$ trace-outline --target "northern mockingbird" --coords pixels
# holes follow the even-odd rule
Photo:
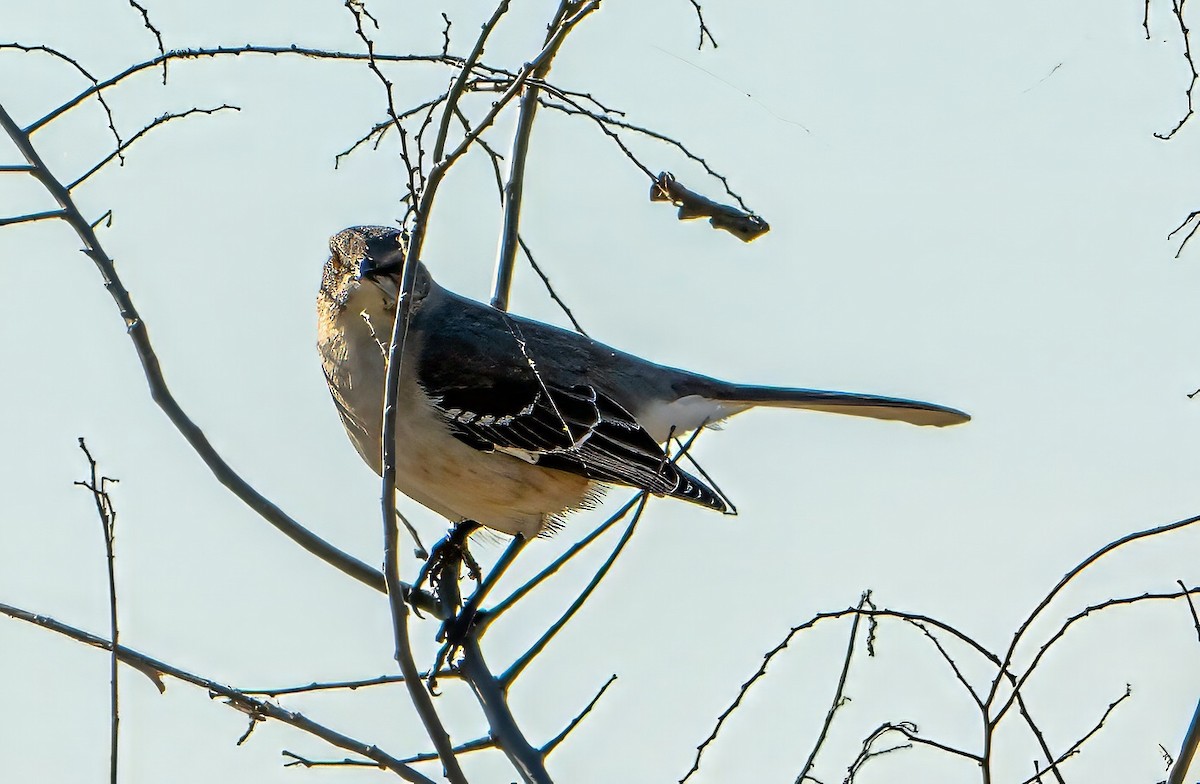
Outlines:
[[[563,329],[508,314],[445,290],[419,265],[397,401],[397,490],[452,521],[473,521],[494,530],[530,538],[557,525],[568,512],[595,505],[606,485],[626,485],[725,511],[725,504],[716,491],[670,462],[661,443],[755,406],[801,408],[943,427],[969,421],[962,411],[923,402],[863,394],[734,384],[643,360]],[[350,439],[370,468],[381,474],[381,436],[386,357],[393,328],[404,256],[399,229],[355,226],[333,236],[318,298],[318,344],[328,385]]]

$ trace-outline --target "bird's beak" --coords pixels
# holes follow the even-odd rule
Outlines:
[[[361,255],[358,261],[357,276],[359,280],[387,275],[399,275],[403,269],[405,256],[402,244],[403,235],[401,231],[376,227],[369,227],[375,230],[369,232],[361,231],[359,235],[363,241]]]

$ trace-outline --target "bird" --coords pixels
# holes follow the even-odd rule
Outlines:
[[[501,533],[530,539],[557,530],[571,512],[595,506],[608,486],[626,486],[726,512],[726,501],[709,484],[675,465],[664,450],[663,443],[756,406],[808,409],[941,427],[967,422],[971,416],[954,408],[907,399],[855,393],[731,383],[649,361],[556,326],[517,316],[448,291],[434,281],[424,263],[417,263],[396,403],[396,490],[455,523],[474,523]],[[405,260],[405,232],[393,227],[357,226],[333,235],[317,299],[319,355],[331,395],[349,438],[367,465],[381,476],[383,407],[388,354]]]

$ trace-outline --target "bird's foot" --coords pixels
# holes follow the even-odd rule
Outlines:
[[[467,569],[467,575],[477,582],[481,579],[481,572],[478,563],[469,551],[468,542],[470,535],[480,528],[479,524],[472,521],[462,521],[454,526],[449,533],[432,547],[428,558],[423,565],[414,584],[415,589],[421,588],[427,581],[436,596],[453,599],[455,611],[461,603],[457,586],[463,564]]]
[[[480,528],[479,524],[472,521],[464,521],[459,523],[442,539],[434,545],[415,582],[417,588],[428,582],[435,596],[446,611],[446,619],[440,627],[436,639],[444,644],[438,653],[427,684],[432,693],[436,687],[436,675],[447,662],[452,662],[475,622],[482,614],[474,605],[464,608],[459,583],[464,565],[468,576],[478,584],[481,580],[481,569],[468,547],[470,535]]]

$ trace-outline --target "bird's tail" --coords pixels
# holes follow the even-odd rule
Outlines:
[[[968,422],[971,417],[963,411],[935,404],[907,399],[833,391],[732,384],[720,390],[719,399],[725,404],[740,410],[753,406],[765,406],[804,409],[889,420],[897,420],[917,425],[942,427]]]

